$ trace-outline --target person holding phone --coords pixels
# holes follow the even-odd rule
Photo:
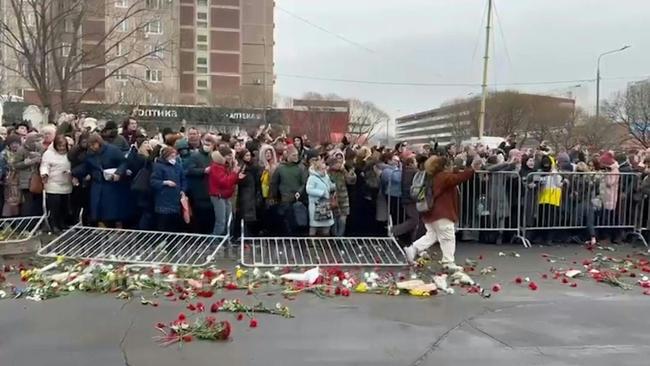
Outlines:
[[[213,235],[223,235],[226,233],[228,220],[232,212],[232,208],[231,199],[235,193],[237,183],[245,178],[246,174],[239,166],[233,156],[233,152],[228,146],[222,146],[216,151],[212,153],[212,164],[209,171],[209,182],[208,184],[210,199],[212,203],[215,217]]]

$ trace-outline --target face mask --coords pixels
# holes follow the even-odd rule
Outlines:
[[[168,161],[171,165],[175,165],[176,161],[176,160],[174,157],[173,159],[169,159]]]
[[[202,146],[203,151],[207,153],[211,152],[211,146],[205,145]]]

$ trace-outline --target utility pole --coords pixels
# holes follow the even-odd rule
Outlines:
[[[482,85],[482,93],[478,124],[478,128],[479,140],[483,137],[485,125],[486,103],[487,98],[488,94],[487,83],[488,69],[489,53],[490,35],[492,16],[492,0],[488,0],[488,4],[485,47],[483,68]]]
[[[621,48],[605,52],[599,55],[597,62],[596,88],[596,120],[598,121],[600,113],[600,82],[601,78],[600,67],[601,58],[606,55],[607,55],[623,51],[631,47],[630,45],[626,45]]]

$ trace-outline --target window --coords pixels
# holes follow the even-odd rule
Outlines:
[[[115,7],[122,8],[127,8],[128,6],[128,0],[116,0],[115,5]]]
[[[67,57],[70,55],[71,45],[70,43],[64,42],[62,43],[61,44],[61,56],[66,57]]]
[[[160,0],[146,0],[146,7],[150,9],[156,9],[160,8]]]
[[[74,32],[74,23],[72,20],[68,19],[64,20],[64,31],[69,33]]]
[[[128,76],[124,70],[120,70],[115,73],[115,79],[121,81],[126,81],[128,78]]]
[[[205,12],[198,12],[197,15],[197,27],[202,28],[207,28],[208,24],[207,19],[207,13]]]
[[[207,35],[197,35],[197,49],[200,50],[207,50]]]
[[[198,79],[197,82],[197,88],[200,89],[207,89],[208,85],[208,81],[204,79]]]
[[[198,57],[197,60],[197,65],[207,65],[207,58],[203,57]]]
[[[162,71],[160,70],[155,70],[147,69],[145,75],[145,79],[150,82],[161,82],[162,80]]]
[[[198,6],[207,6],[208,4],[208,0],[198,0],[197,3]]]
[[[118,25],[117,29],[121,32],[128,32],[128,19],[123,19]]]
[[[145,47],[145,51],[148,56],[148,57],[152,58],[163,59],[164,51],[160,46],[148,44]]]
[[[122,56],[123,54],[123,50],[122,45],[121,43],[117,43],[116,46],[116,56]]]
[[[160,20],[153,20],[148,23],[146,27],[146,33],[151,34],[162,34],[162,28]]]

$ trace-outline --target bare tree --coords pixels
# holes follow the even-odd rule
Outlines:
[[[633,140],[645,148],[650,147],[650,83],[640,83],[631,86],[624,92],[617,93],[611,100],[605,101],[603,108],[607,116],[615,123],[625,128]]]
[[[382,110],[373,103],[368,101],[363,101],[356,99],[352,99],[350,102],[350,118],[348,131],[351,139],[350,143],[357,143],[362,140],[367,141],[373,138],[382,126],[387,126],[390,121],[390,117],[386,112]]]
[[[167,2],[154,2],[142,0],[131,1],[127,8],[116,8],[115,1],[107,0],[5,0],[6,15],[0,25],[0,44],[14,60],[4,62],[3,67],[21,76],[40,99],[41,106],[48,109],[51,118],[56,110],[74,110],[85,99],[97,99],[96,92],[110,78],[118,76],[122,78],[138,78],[134,75],[128,75],[125,71],[130,65],[143,65],[143,60],[155,56],[169,45],[169,41],[163,40],[148,48],[134,41],[147,33],[151,24],[161,25],[154,12],[150,8],[151,4],[167,4]],[[106,15],[111,12],[113,23],[105,24]]]

